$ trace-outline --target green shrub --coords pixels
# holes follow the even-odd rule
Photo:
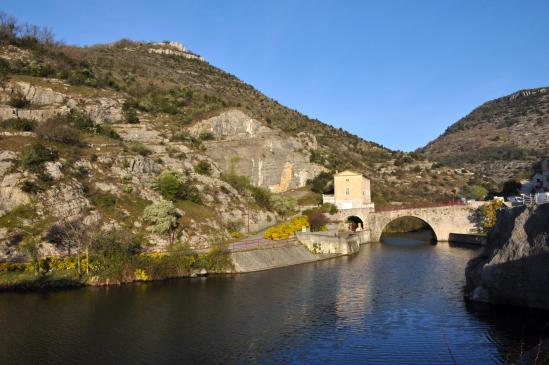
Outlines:
[[[148,148],[142,144],[134,144],[130,147],[131,151],[143,156],[148,156],[152,154],[152,151]]]
[[[137,262],[137,255],[141,252],[144,242],[142,237],[129,234],[127,232],[109,231],[111,232],[101,232],[92,240],[91,249],[93,257],[98,263],[94,270],[94,274],[98,275],[104,279],[121,282],[128,281],[133,279]]]
[[[126,122],[132,124],[136,124],[140,123],[140,119],[139,118],[136,110],[132,107],[131,107],[126,110],[124,110],[124,117]]]
[[[36,127],[36,122],[32,120],[23,118],[11,118],[0,122],[0,128],[19,131],[33,131]]]
[[[215,138],[213,133],[209,132],[204,132],[199,135],[200,140],[206,141],[207,140],[214,140]]]
[[[232,173],[230,174],[221,174],[221,179],[229,184],[237,191],[241,194],[245,194],[248,190],[252,188],[253,186],[247,176],[240,176]]]
[[[196,186],[189,179],[185,179],[181,174],[172,171],[166,170],[154,181],[153,186],[154,189],[160,192],[164,199],[174,202],[178,200],[188,200],[200,204],[202,200],[201,197],[200,192]]]
[[[104,125],[97,126],[98,133],[104,136],[112,139],[121,140],[121,136],[111,127],[113,126],[102,124]]]
[[[39,142],[35,142],[35,143],[25,146],[22,150],[19,157],[21,165],[25,168],[34,172],[39,172],[42,168],[44,162],[54,161],[58,158],[58,154],[55,150],[47,148],[43,144]]]
[[[215,246],[210,249],[206,254],[202,255],[199,259],[198,267],[204,268],[209,271],[218,272],[222,272],[231,269],[233,265],[229,252],[223,247],[219,246]]]
[[[281,216],[286,217],[296,213],[297,200],[295,198],[287,197],[282,196],[273,194],[270,199],[270,207]]]
[[[272,193],[268,190],[264,188],[260,187],[255,187],[254,185],[251,189],[252,196],[254,201],[258,206],[267,210],[272,210],[272,206],[271,201]]]
[[[198,173],[202,175],[210,176],[212,171],[211,164],[205,161],[200,161],[194,169],[196,173]]]
[[[326,172],[322,172],[313,179],[306,182],[311,185],[311,190],[316,193],[323,194],[328,194],[333,193],[333,174]]]
[[[109,210],[113,208],[116,204],[118,200],[117,197],[110,193],[106,192],[98,191],[96,191],[91,194],[91,201],[94,206],[103,210]]]

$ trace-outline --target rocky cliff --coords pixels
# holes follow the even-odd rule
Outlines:
[[[323,166],[310,162],[310,151],[319,148],[314,135],[304,132],[300,133],[295,137],[262,125],[260,122],[250,117],[238,109],[224,112],[216,116],[199,122],[189,130],[197,137],[209,132],[213,138],[204,142],[206,148],[204,153],[215,161],[220,168],[226,173],[235,173],[239,175],[250,177],[253,183],[259,186],[264,186],[275,192],[283,192],[288,190],[305,186],[306,182],[326,170]]]
[[[545,309],[549,311],[549,204],[532,207],[518,207],[498,211],[496,226],[488,233],[487,244],[480,256],[470,261],[466,269],[466,294],[470,300],[500,304]]]

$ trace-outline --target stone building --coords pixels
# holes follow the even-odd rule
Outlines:
[[[374,209],[374,205],[371,200],[370,180],[361,174],[347,170],[334,175],[334,195],[323,195],[323,203],[331,203],[337,206],[337,208],[341,210],[348,209],[367,208]]]

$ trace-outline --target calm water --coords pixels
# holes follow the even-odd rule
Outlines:
[[[476,254],[476,250],[443,243],[434,245],[412,236],[403,237],[393,236],[384,243],[364,245],[359,255],[263,272],[233,276],[177,280],[112,288],[93,288],[45,293],[0,294],[0,364],[31,363],[155,364],[222,363],[284,363],[307,364],[343,363],[476,364],[504,363],[520,351],[521,343],[536,344],[545,319],[541,314],[495,309],[485,306],[468,307],[463,301],[464,267],[468,259]]]

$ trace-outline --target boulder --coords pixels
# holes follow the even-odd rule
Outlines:
[[[44,166],[45,166],[46,172],[55,180],[57,180],[63,177],[64,175],[62,171],[62,164],[58,161],[54,161],[56,162],[46,162]]]
[[[549,310],[549,204],[530,207],[523,206],[510,209],[502,209],[498,213],[496,226],[488,233],[487,244],[480,256],[469,261],[466,270],[466,283],[465,294],[469,300],[524,307],[539,308]]]

